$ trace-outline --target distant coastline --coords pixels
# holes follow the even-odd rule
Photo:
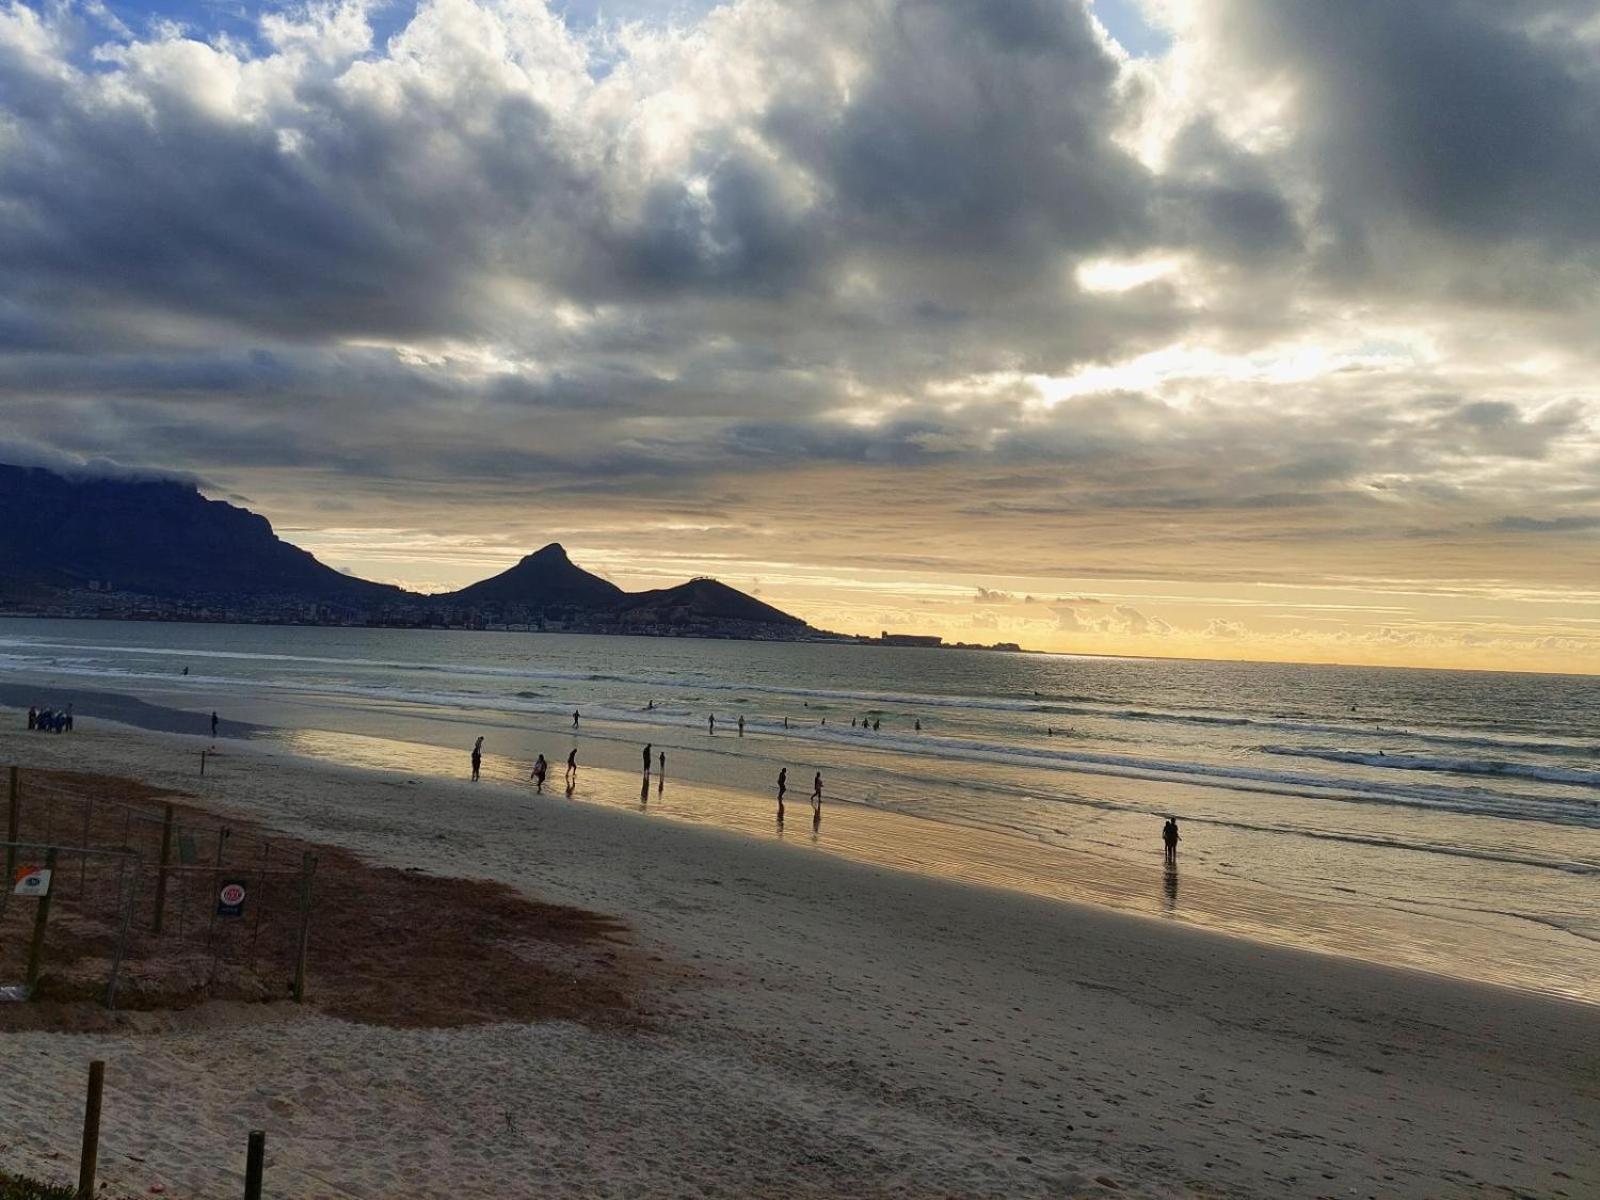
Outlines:
[[[942,638],[917,635],[855,635],[822,630],[806,625],[799,629],[764,626],[749,630],[677,627],[611,628],[580,622],[512,622],[488,621],[447,623],[437,620],[362,620],[343,618],[319,619],[286,615],[255,615],[149,611],[149,597],[140,596],[141,607],[131,611],[113,611],[103,607],[85,610],[65,605],[31,609],[0,609],[0,619],[114,621],[171,624],[320,628],[389,629],[449,632],[563,633],[596,636],[618,636],[841,644],[880,647],[978,651],[1045,655],[1052,652],[1024,648],[1013,642],[991,643],[945,642]]]

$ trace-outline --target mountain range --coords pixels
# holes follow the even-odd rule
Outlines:
[[[803,636],[811,631],[804,621],[715,580],[701,577],[671,588],[631,593],[573,563],[560,543],[549,544],[500,574],[447,594],[424,595],[346,575],[278,537],[264,517],[223,501],[206,499],[194,484],[175,480],[68,476],[42,468],[0,464],[0,612],[96,602],[98,609],[128,607],[130,597],[147,598],[156,605],[203,606],[271,619],[270,612],[310,608],[343,620],[439,619],[437,614],[470,611],[478,621],[558,621],[564,626],[623,632],[706,632],[734,636]]]

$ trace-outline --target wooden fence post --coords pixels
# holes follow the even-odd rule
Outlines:
[[[99,1128],[105,1063],[99,1060],[91,1062],[82,1138],[77,1200],[93,1200],[95,1192],[95,1180],[97,1164]]]
[[[31,999],[39,976],[49,910],[56,885],[55,872],[57,857],[57,848],[51,847],[46,851],[45,868],[50,874],[50,882],[44,895],[39,899],[27,966],[26,984],[29,998]]]
[[[249,1132],[245,1181],[245,1200],[261,1200],[264,1169],[264,1154],[265,1132],[260,1130],[254,1130]]]
[[[158,935],[162,932],[170,859],[174,815],[173,804],[167,803],[164,808],[160,857],[154,904],[155,909],[151,933]]]
[[[0,894],[0,909],[4,908],[6,901],[10,894],[16,870],[16,848],[14,844],[19,840],[20,810],[19,768],[13,764],[9,769],[7,838],[8,845],[6,853],[6,871],[4,881],[4,892]]]
[[[305,986],[305,977],[311,909],[312,875],[316,860],[310,851],[305,851],[302,857],[300,926],[299,931],[293,987],[293,997],[296,1002],[303,1002]]]

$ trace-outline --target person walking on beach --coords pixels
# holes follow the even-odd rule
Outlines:
[[[536,792],[541,794],[548,770],[548,764],[542,752],[537,757],[532,770],[531,777],[536,783]]]
[[[780,769],[777,781],[777,791],[779,806],[782,807],[783,801],[786,794],[787,768],[785,767]]]
[[[715,729],[715,718],[714,714],[708,714],[708,734],[714,737]]]
[[[27,715],[27,730],[32,731],[37,730],[38,718],[38,710],[36,706],[30,706]]]
[[[210,723],[211,735],[214,740],[217,736],[219,723],[217,712],[213,711],[210,717]]]
[[[575,730],[579,727],[580,715],[579,711],[576,709],[572,715],[572,726]]]
[[[1162,838],[1164,839],[1165,861],[1175,863],[1176,857],[1177,844],[1181,839],[1178,829],[1178,824],[1175,817],[1169,817],[1163,828]]]
[[[567,760],[566,769],[566,778],[569,785],[575,782],[577,767],[577,749],[573,748],[570,752]]]
[[[647,775],[650,773],[652,750],[652,745],[647,743],[643,749],[643,773]]]
[[[820,815],[822,805],[823,785],[822,777],[819,770],[814,777],[814,788],[811,798],[814,814]]]
[[[745,719],[743,715],[739,715],[737,723],[738,735],[741,739],[744,735],[745,723]]]
[[[658,753],[658,766],[660,775],[664,777],[666,758],[665,752],[663,751]]]
[[[470,758],[471,764],[471,781],[479,781],[482,753],[483,736],[479,736],[476,740],[472,749]]]

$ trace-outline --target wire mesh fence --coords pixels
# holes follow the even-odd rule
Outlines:
[[[316,859],[302,846],[156,798],[120,799],[107,796],[92,780],[12,768],[6,776],[5,887],[0,896],[0,985],[37,998],[81,999],[97,993],[109,1004],[171,1003],[187,997],[224,996],[258,999],[304,994],[304,949],[310,922]],[[50,875],[46,892],[26,881],[49,861]]]

